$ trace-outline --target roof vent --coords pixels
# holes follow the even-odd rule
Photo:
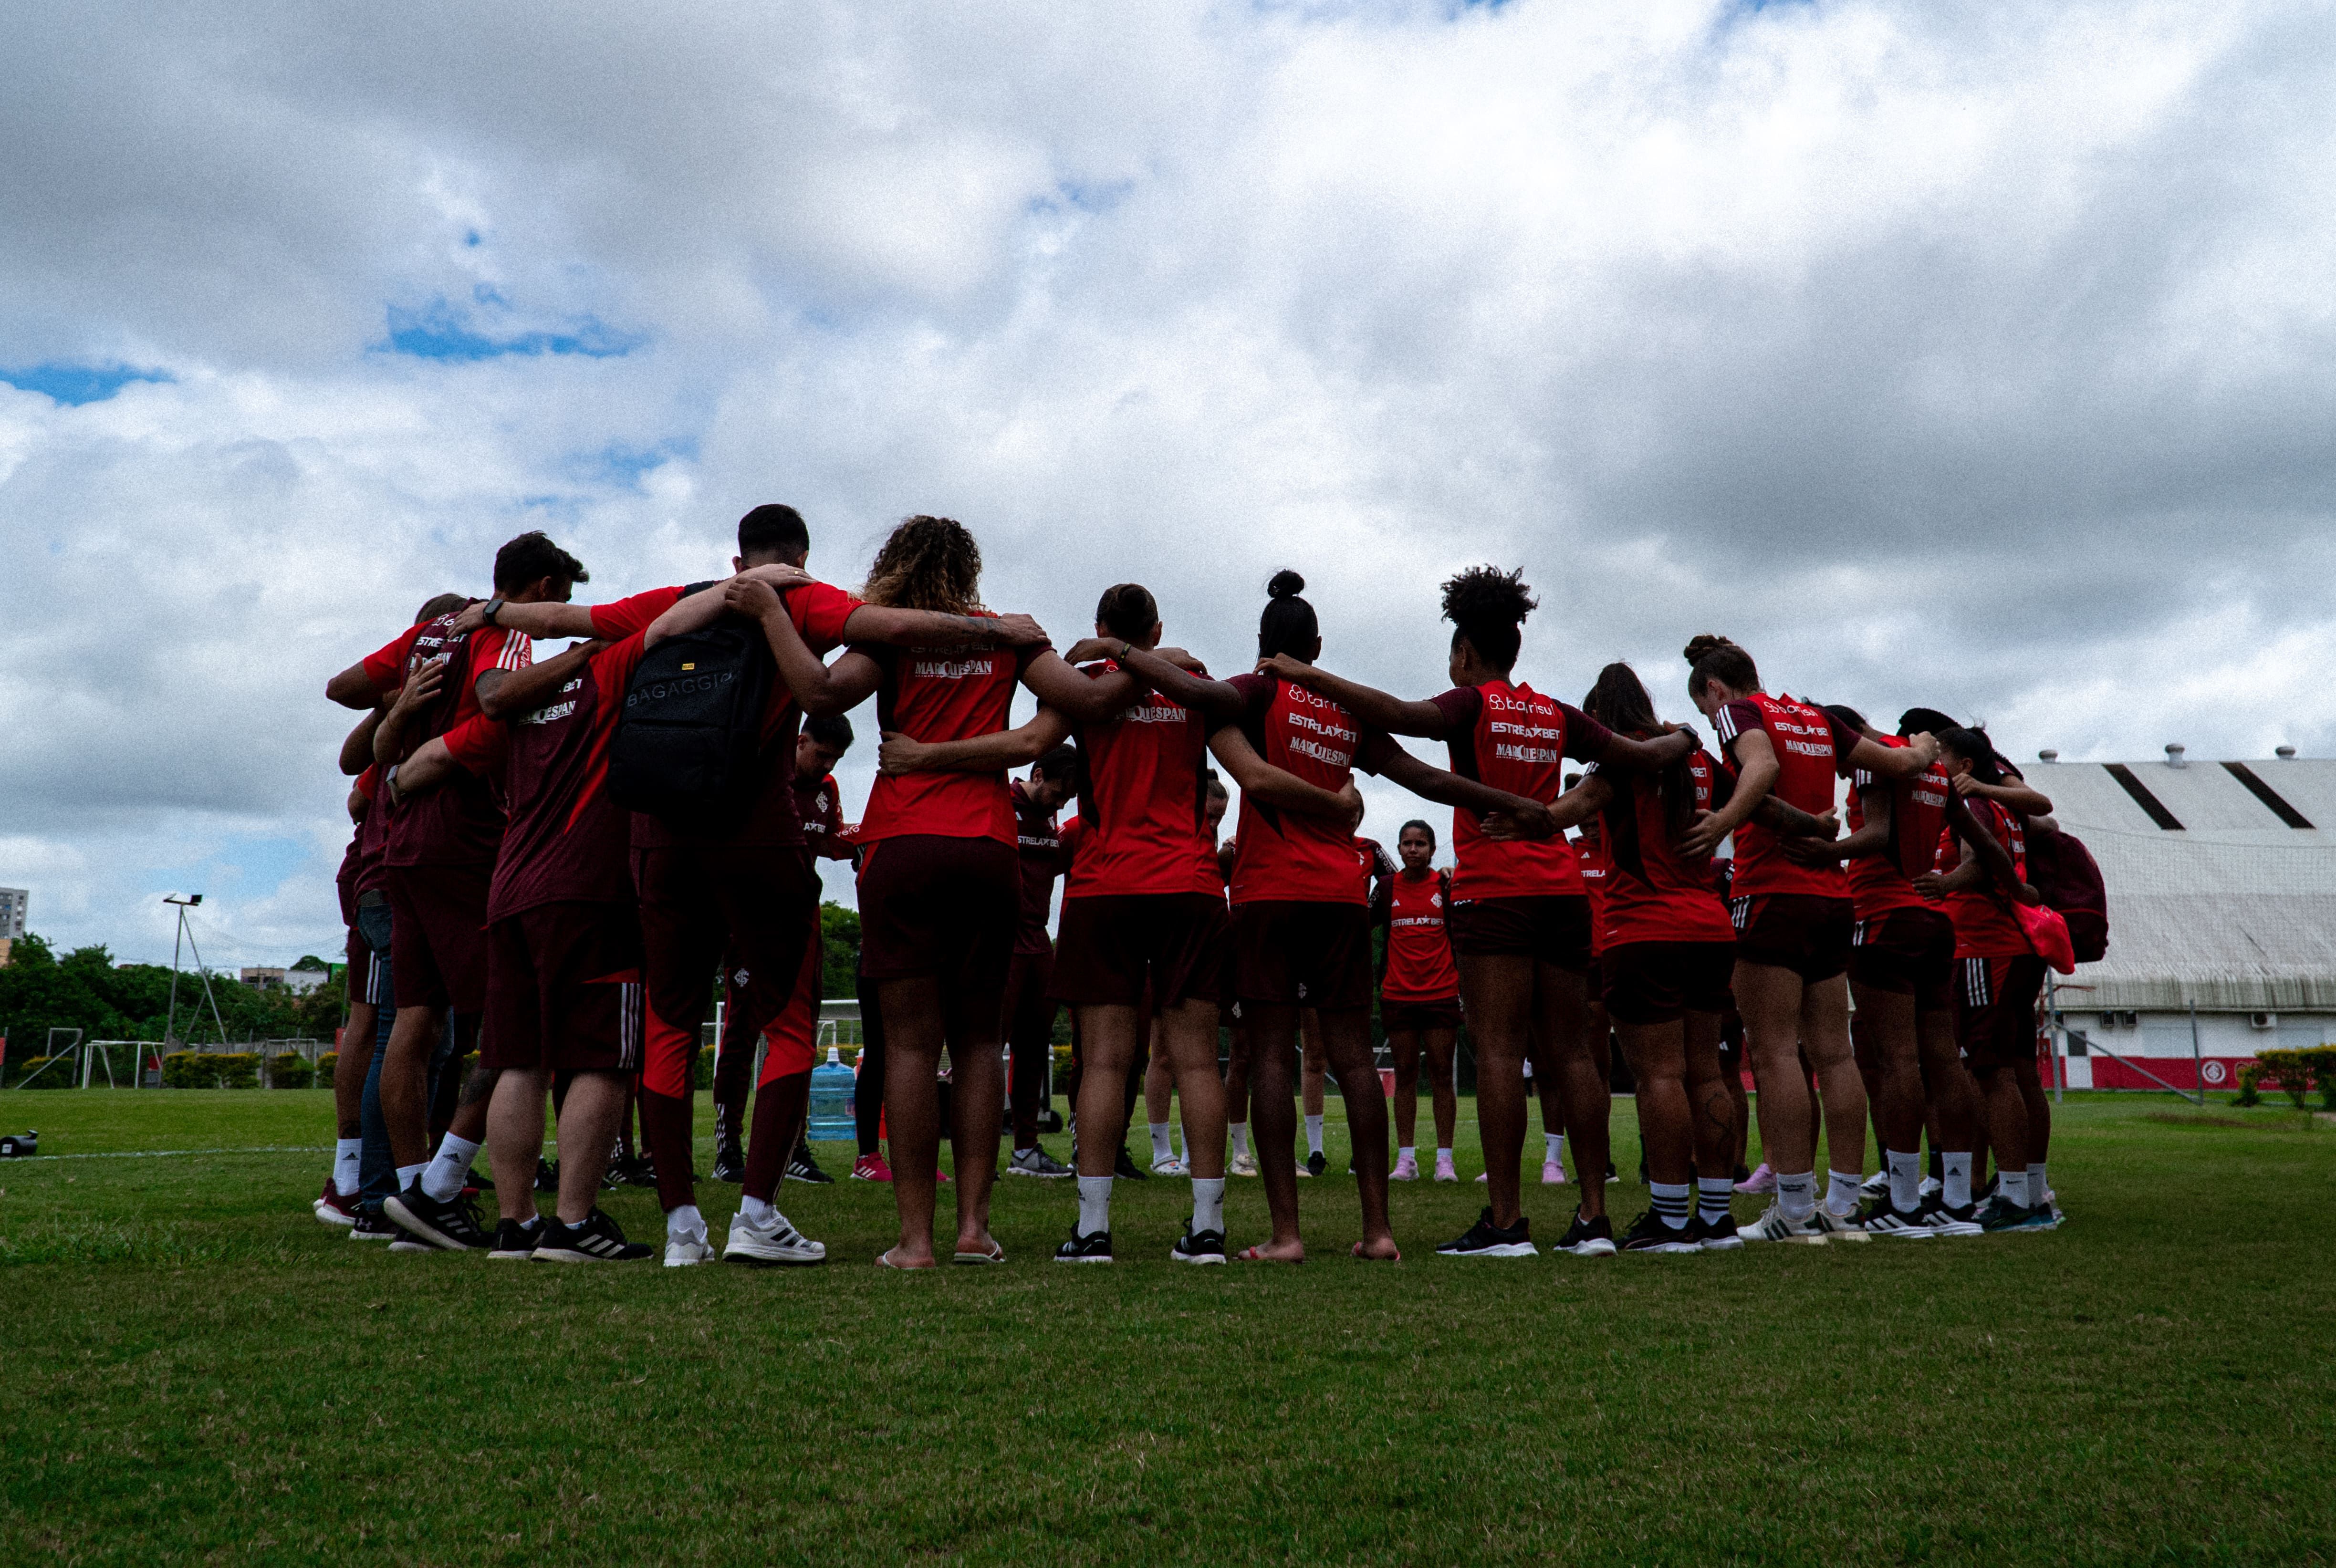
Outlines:
[[[2059,754],[2056,749],[2046,748],[2039,751],[2038,755],[2040,761],[2049,764],[2057,763]]]
[[[2185,766],[2185,747],[2180,743],[2168,743],[2165,748],[2168,766],[2175,768],[2182,768]]]
[[[2275,747],[2275,755],[2279,758],[2284,760],[2293,760],[2297,755],[2297,748],[2292,745],[2282,745]]]

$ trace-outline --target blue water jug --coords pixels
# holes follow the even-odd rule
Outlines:
[[[839,1048],[830,1046],[826,1062],[814,1069],[810,1079],[807,1137],[813,1141],[842,1142],[857,1140],[853,1102],[856,1076],[852,1069],[841,1062]]]

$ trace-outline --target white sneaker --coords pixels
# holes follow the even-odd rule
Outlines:
[[[1259,1175],[1259,1168],[1253,1151],[1243,1151],[1233,1158],[1228,1164],[1228,1175],[1242,1177],[1255,1177]]]
[[[1458,1179],[1453,1159],[1449,1156],[1439,1155],[1436,1161],[1433,1180],[1439,1183],[1456,1183]]]
[[[1826,1234],[1815,1228],[1814,1214],[1809,1220],[1795,1221],[1786,1217],[1779,1204],[1772,1203],[1754,1224],[1738,1232],[1746,1242],[1786,1242],[1822,1245],[1827,1239]]]
[[[1567,1183],[1567,1177],[1561,1162],[1554,1159],[1545,1159],[1541,1176],[1542,1184],[1562,1185]]]
[[[664,1254],[664,1266],[667,1268],[680,1268],[715,1261],[716,1254],[706,1232],[700,1231],[687,1235],[668,1234]]]
[[[1821,1203],[1809,1222],[1811,1229],[1819,1232],[1825,1239],[1864,1242],[1870,1238],[1854,1216],[1835,1215]]]
[[[774,1210],[769,1222],[758,1226],[742,1211],[733,1216],[723,1257],[725,1261],[735,1261],[756,1266],[800,1266],[822,1263],[827,1253],[824,1245],[803,1237],[783,1215]]]
[[[1862,1199],[1887,1198],[1889,1189],[1889,1175],[1886,1166],[1864,1181],[1858,1190]]]

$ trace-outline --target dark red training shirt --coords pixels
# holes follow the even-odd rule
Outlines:
[[[1596,903],[1601,951],[1636,942],[1727,942],[1735,939],[1726,903],[1715,889],[1708,859],[1688,859],[1676,847],[1657,775],[1617,769],[1602,770],[1593,763],[1583,771],[1603,777],[1612,789],[1610,803],[1599,817],[1603,878]],[[1711,755],[1698,748],[1687,761],[1690,811],[1713,811],[1725,803],[1728,784]]]
[[[1570,705],[1537,694],[1528,686],[1496,679],[1479,687],[1454,688],[1430,700],[1444,716],[1453,773],[1524,798],[1553,804],[1563,791],[1562,758],[1594,761],[1605,756],[1611,736],[1606,727]],[[1574,849],[1563,839],[1500,842],[1484,838],[1475,812],[1455,810],[1453,896],[1456,901],[1586,892]]]
[[[419,796],[396,812],[390,824],[385,862],[394,866],[489,863],[495,860],[504,827],[504,809],[494,780],[473,774],[455,777],[440,788]],[[486,627],[460,638],[452,632],[453,614],[426,623],[404,638],[405,667],[396,684],[401,687],[424,663],[442,657],[446,660],[440,693],[409,726],[407,757],[423,745],[481,716],[475,688],[477,678],[489,668],[518,669],[531,663],[532,646],[528,638],[502,628]],[[374,657],[385,658],[400,644],[394,642]]]
[[[1775,696],[1761,691],[1723,706],[1714,724],[1729,762],[1741,770],[1735,745],[1740,735],[1757,729],[1767,733],[1781,770],[1770,793],[1781,802],[1815,815],[1826,813],[1835,804],[1835,779],[1851,772],[1848,759],[1860,735],[1844,729],[1824,709],[1788,696]],[[1779,834],[1757,822],[1747,822],[1735,831],[1733,897],[1792,894],[1835,898],[1849,897],[1848,879],[1839,865],[1802,866],[1784,855]]]
[[[1208,843],[1206,822],[1206,726],[1199,715],[1149,691],[1130,706],[1105,719],[1079,723],[1075,732],[1086,763],[1079,814],[1089,824],[1090,839],[1065,886],[1066,898],[1098,895],[1217,893],[1217,880],[1198,873],[1202,852]],[[1107,661],[1081,667],[1093,679],[1116,671],[1118,666]]]
[[[1242,794],[1230,896],[1234,905],[1270,901],[1368,903],[1368,891],[1355,853],[1353,836],[1343,824],[1326,816],[1284,812]],[[1354,768],[1375,774],[1393,749],[1389,736],[1361,726],[1343,706],[1316,693],[1263,675],[1241,674],[1229,678],[1248,706],[1237,723],[1260,758],[1308,783],[1333,793],[1344,787]]]
[[[1432,870],[1415,879],[1406,870],[1392,879],[1392,894],[1385,969],[1379,990],[1383,1000],[1400,1002],[1440,1001],[1458,996],[1458,980],[1445,921],[1446,877]]]
[[[1916,892],[1911,879],[1931,870],[1944,827],[1944,812],[1951,786],[1942,767],[1936,762],[1924,773],[1911,780],[1893,780],[1856,769],[1844,820],[1851,833],[1862,830],[1866,823],[1861,797],[1868,790],[1889,788],[1892,806],[1890,841],[1883,854],[1855,857],[1845,863],[1855,918],[1864,922],[1902,908],[1941,910],[1941,904]],[[1883,737],[1878,744],[1895,748],[1908,744],[1901,737]]]
[[[974,738],[1006,730],[1017,678],[1046,648],[932,649],[872,646],[853,648],[879,664],[883,675],[877,692],[880,730],[930,743]],[[877,775],[859,835],[865,843],[906,834],[990,839],[1013,845],[1017,834],[1005,772],[935,771]]]
[[[1045,954],[1052,951],[1046,932],[1056,879],[1068,862],[1064,838],[1056,825],[1056,813],[1039,804],[1021,781],[1014,781],[1008,788],[1017,823],[1017,843],[1021,888],[1015,951],[1023,954]]]
[[[1956,959],[2021,957],[2033,950],[2010,909],[2010,898],[1985,871],[1977,889],[1949,893],[1943,901],[1956,933]],[[2025,878],[2024,822],[1994,801],[1972,795],[1964,802],[1976,822],[2007,849],[2021,879]],[[1936,850],[1935,870],[1950,873],[1961,864],[1962,845],[1951,830],[1942,830]]]
[[[606,791],[608,749],[627,685],[643,650],[638,632],[591,657],[543,707],[511,721],[505,774],[511,817],[490,891],[487,919],[492,922],[552,901],[625,902],[633,896],[628,862],[628,815]]]

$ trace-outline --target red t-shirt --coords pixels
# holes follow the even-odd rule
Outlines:
[[[1634,942],[1732,942],[1735,932],[1724,901],[1716,890],[1709,859],[1687,859],[1675,845],[1657,775],[1621,770],[1601,770],[1593,763],[1584,770],[1603,776],[1613,789],[1611,802],[1599,817],[1603,886],[1593,897],[1600,952]],[[1727,783],[1711,756],[1698,748],[1687,761],[1692,810],[1708,812],[1725,803]]]
[[[1379,988],[1382,1000],[1402,1002],[1442,1001],[1458,996],[1458,980],[1445,923],[1447,877],[1433,871],[1415,880],[1406,871],[1393,877],[1385,969]]]
[[[650,589],[610,603],[591,606],[590,614],[594,637],[612,642],[643,631],[689,591],[682,585]]]
[[[352,848],[357,862],[349,891],[353,901],[367,892],[382,888],[385,881],[385,855],[392,813],[383,802],[381,785],[382,768],[377,764],[368,765],[355,782],[355,788],[369,803],[365,819],[357,824]]]
[[[2010,907],[2009,898],[1982,869],[1982,882],[1977,890],[1950,892],[1943,902],[1954,928],[1956,959],[2020,957],[2033,951]],[[1964,802],[1973,818],[2008,851],[2021,879],[2025,880],[2024,823],[1993,801],[1973,795]],[[1936,850],[1935,870],[1951,872],[1961,863],[1962,845],[1951,830],[1942,830]]]
[[[508,735],[507,786],[510,819],[490,891],[488,920],[500,920],[543,904],[568,901],[620,903],[633,897],[628,862],[628,813],[609,796],[606,787],[609,747],[627,684],[642,654],[642,638],[636,633],[590,658],[547,705],[501,726]]]
[[[1741,769],[1735,749],[1738,735],[1755,729],[1767,733],[1780,768],[1771,794],[1782,803],[1815,815],[1834,808],[1836,779],[1850,773],[1849,757],[1860,735],[1844,729],[1823,709],[1788,696],[1778,697],[1763,692],[1726,704],[1715,719],[1715,727],[1730,764]],[[1834,898],[1848,898],[1848,878],[1839,865],[1804,867],[1784,855],[1778,833],[1755,821],[1737,828],[1733,892],[1735,897],[1793,894]]]
[[[1925,773],[1912,780],[1890,780],[1861,769],[1855,771],[1844,822],[1852,833],[1866,825],[1861,797],[1866,790],[1887,786],[1892,792],[1891,838],[1883,854],[1856,857],[1844,862],[1856,919],[1864,922],[1898,909],[1940,910],[1940,904],[1915,892],[1911,879],[1932,869],[1944,825],[1945,804],[1952,787],[1943,770],[1936,762]],[[1895,748],[1908,744],[1901,737],[1883,737],[1878,744]]]
[[[876,661],[883,672],[877,694],[880,730],[930,743],[975,738],[1007,728],[1013,695],[1019,676],[1045,648],[925,649],[874,646],[853,649]],[[860,838],[868,843],[907,834],[991,839],[1011,845],[1018,838],[1006,774],[1002,769],[985,773],[947,770],[878,775],[861,823]]]
[[[1358,862],[1353,836],[1342,823],[1323,816],[1281,811],[1242,794],[1230,896],[1235,905],[1265,901],[1368,903],[1368,882]],[[1260,674],[1240,674],[1229,678],[1248,706],[1237,723],[1261,759],[1316,786],[1334,792],[1343,788],[1355,767],[1375,774],[1393,747],[1387,735],[1361,726],[1340,705],[1312,692]]]
[[[1199,853],[1206,844],[1206,726],[1199,715],[1149,691],[1130,706],[1105,719],[1079,723],[1075,734],[1086,763],[1079,814],[1088,823],[1091,837],[1066,884],[1065,896],[1217,893],[1216,880],[1195,875]],[[1095,679],[1117,671],[1114,662],[1082,666],[1082,673]]]
[[[1591,911],[1591,955],[1593,959],[1602,956],[1607,944],[1604,937],[1609,872],[1601,823],[1594,817],[1585,821],[1569,844],[1576,857],[1579,872]]]
[[[817,857],[848,861],[853,854],[851,839],[842,816],[840,789],[832,774],[827,774],[808,784],[796,777],[791,786],[805,843]]]
[[[1053,901],[1054,884],[1068,860],[1064,834],[1056,827],[1056,813],[1042,807],[1019,780],[1008,785],[1017,824],[1017,859],[1021,886],[1015,952],[1039,956],[1051,951],[1046,926]]]
[[[1430,700],[1443,713],[1453,773],[1485,785],[1546,803],[1555,803],[1563,789],[1562,758],[1593,761],[1605,755],[1611,735],[1606,727],[1572,706],[1535,693],[1527,686],[1495,679],[1480,687],[1455,688]],[[1562,838],[1500,843],[1484,837],[1475,812],[1455,810],[1453,896],[1455,901],[1585,893],[1574,849]]]
[[[726,832],[678,832],[656,815],[636,813],[631,820],[631,842],[637,847],[780,845],[802,845],[805,841],[793,786],[795,744],[802,715],[786,683],[774,673],[763,716],[760,763],[764,772],[753,803],[738,826]],[[862,602],[829,584],[813,583],[787,590],[782,599],[798,633],[813,653],[822,656],[842,644],[845,623]],[[596,631],[606,614],[609,628],[636,626],[642,630],[685,594],[685,589],[654,589],[593,610]]]
[[[404,645],[404,667],[391,688],[400,687],[423,664],[441,657],[446,660],[440,693],[409,725],[407,757],[425,743],[482,716],[476,695],[476,679],[490,668],[515,670],[531,664],[532,644],[524,635],[489,626],[461,638],[453,636],[452,613],[415,628],[367,661],[368,669]],[[390,865],[487,863],[495,860],[504,826],[504,813],[494,778],[475,774],[455,779],[408,803],[391,821],[385,859]]]

